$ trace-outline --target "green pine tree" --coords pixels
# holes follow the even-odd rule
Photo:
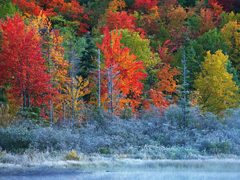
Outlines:
[[[92,71],[97,67],[95,59],[96,59],[97,55],[96,47],[95,43],[93,43],[92,39],[89,33],[87,36],[86,34],[86,43],[87,45],[83,51],[81,51],[81,56],[80,56],[77,64],[78,68],[78,70],[77,75],[83,77],[83,79],[85,79],[92,75]]]

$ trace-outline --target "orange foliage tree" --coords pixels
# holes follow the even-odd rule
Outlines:
[[[107,11],[105,12],[107,12],[111,11],[115,13],[118,9],[119,10],[122,11],[124,7],[125,9],[126,5],[126,4],[124,0],[114,0],[109,3],[109,8],[105,10]]]
[[[29,28],[34,28],[36,32],[36,38],[41,39],[43,43],[41,49],[43,53],[43,55],[46,61],[45,62],[47,67],[47,71],[52,75],[51,82],[52,85],[53,83],[53,87],[57,89],[59,93],[57,97],[53,102],[52,100],[52,106],[54,109],[52,112],[53,116],[57,118],[63,114],[63,110],[62,105],[65,99],[68,98],[66,94],[66,85],[70,84],[70,77],[67,76],[68,70],[69,69],[70,69],[68,62],[64,59],[64,50],[65,52],[64,46],[63,48],[61,44],[63,41],[63,37],[59,35],[59,30],[51,30],[51,22],[50,22],[45,14],[43,14],[36,17],[32,18],[29,19]]]
[[[176,68],[174,68],[171,70],[170,71],[171,67],[169,64],[165,64],[163,68],[157,71],[157,75],[156,78],[160,81],[155,84],[156,88],[157,91],[164,92],[166,94],[171,94],[175,92],[176,92],[176,82],[178,82],[178,80],[173,77],[181,73],[181,71]]]
[[[139,81],[145,79],[147,75],[140,70],[145,68],[142,61],[135,61],[136,57],[134,54],[129,54],[130,49],[126,47],[121,49],[122,44],[120,44],[121,36],[122,32],[118,37],[118,31],[116,30],[110,33],[108,28],[106,26],[104,32],[105,36],[102,40],[102,44],[101,45],[97,43],[98,48],[103,52],[104,56],[104,63],[102,71],[102,74],[108,77],[102,80],[101,89],[101,97],[102,101],[108,101],[109,89],[108,90],[109,84],[113,86],[112,93],[115,91],[115,94],[119,93],[120,97],[119,103],[123,108],[126,104],[130,104],[133,110],[137,110],[136,109],[140,103],[139,99],[143,89],[143,84]],[[113,80],[112,74],[116,74]],[[112,79],[112,84],[108,82]],[[106,72],[107,68],[109,70]]]
[[[134,21],[138,20],[133,16],[132,15],[128,15],[126,11],[112,13],[114,12],[110,11],[109,10],[107,17],[106,26],[108,26],[109,31],[116,29],[128,29],[129,31],[140,32],[140,35],[143,39],[145,34],[145,33],[143,29],[142,28],[138,28],[137,29],[136,24]],[[100,28],[100,30],[103,34],[103,31],[106,29],[104,28]]]

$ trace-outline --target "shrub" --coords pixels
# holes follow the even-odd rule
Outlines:
[[[219,117],[211,113],[202,113],[196,107],[188,108],[188,119],[186,127],[180,127],[182,120],[182,114],[181,109],[177,106],[172,106],[163,113],[154,110],[141,114],[140,119],[136,120],[132,118],[128,119],[121,119],[116,116],[112,119],[108,119],[108,115],[101,111],[90,111],[87,115],[86,123],[78,128],[61,127],[52,125],[53,126],[46,127],[34,124],[32,121],[21,122],[21,125],[15,126],[10,126],[5,129],[0,127],[0,145],[4,150],[11,151],[17,151],[26,149],[30,147],[43,151],[47,149],[54,151],[62,150],[67,151],[75,149],[84,153],[116,154],[127,154],[133,157],[169,158],[174,159],[195,158],[197,154],[206,155],[213,155],[223,153],[227,153],[240,155],[240,126],[238,126],[240,110],[234,110],[229,114],[220,119]]]
[[[70,151],[72,152],[67,152],[67,154],[65,158],[67,160],[80,160],[80,157],[77,155],[75,150]]]

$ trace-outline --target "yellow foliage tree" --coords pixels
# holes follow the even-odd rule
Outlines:
[[[207,56],[205,57],[205,61],[201,63],[201,71],[202,71],[195,81],[195,86],[199,92],[199,96],[198,100],[203,109],[212,112],[218,113],[225,110],[229,108],[233,108],[237,106],[239,102],[238,86],[232,80],[233,75],[228,73],[226,69],[226,64],[229,56],[223,54],[221,50],[218,50],[215,54],[211,55],[209,50],[207,53]]]
[[[87,87],[89,83],[89,81],[85,79],[84,81],[81,76],[76,79],[74,77],[73,82],[74,83],[68,84],[65,85],[66,89],[65,100],[64,102],[66,106],[66,110],[64,110],[65,112],[61,115],[68,119],[74,118],[74,120],[79,120],[77,121],[83,120],[83,109],[84,111],[83,100],[80,98],[83,97],[85,95],[90,93],[90,91]],[[64,108],[62,103],[58,105],[58,109],[62,109]]]
[[[49,73],[53,75],[52,76],[51,83],[52,83],[54,88],[58,89],[59,93],[60,94],[56,97],[55,101],[51,102],[52,110],[50,113],[50,119],[54,118],[56,120],[59,114],[63,114],[63,110],[61,106],[59,106],[59,104],[63,104],[65,100],[66,96],[66,90],[65,85],[71,83],[71,78],[67,76],[69,69],[70,71],[71,67],[69,63],[65,60],[64,59],[64,54],[65,48],[60,44],[63,42],[63,38],[59,33],[61,32],[57,30],[51,30],[51,22],[50,22],[45,14],[40,13],[41,15],[34,17],[32,17],[28,19],[29,25],[29,27],[34,27],[38,33],[36,33],[36,37],[37,36],[44,41],[42,48],[43,54],[46,60],[46,65],[48,68]]]
[[[126,4],[124,0],[114,0],[109,3],[109,7],[110,8],[106,9],[106,12],[112,11],[114,13],[118,10],[120,9],[121,10],[125,8],[126,6]]]
[[[222,35],[225,41],[229,46],[230,48],[230,52],[229,57],[232,62],[233,62],[233,66],[237,69],[239,69],[240,65],[240,57],[239,59],[240,53],[240,22],[236,21],[229,21],[221,30]]]

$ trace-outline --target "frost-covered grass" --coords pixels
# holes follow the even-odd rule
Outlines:
[[[148,157],[134,158],[126,154],[116,154],[109,156],[104,155],[97,153],[85,154],[79,151],[75,151],[79,158],[78,160],[70,160],[66,159],[66,155],[70,152],[64,151],[53,151],[51,152],[47,150],[43,152],[39,152],[38,150],[29,149],[22,153],[7,153],[1,157],[0,168],[0,175],[3,174],[8,175],[15,172],[23,173],[32,171],[35,173],[49,171],[49,174],[53,169],[76,168],[87,171],[106,170],[110,171],[121,170],[127,170],[128,168],[135,169],[155,169],[166,170],[174,168],[179,170],[184,169],[192,169],[202,171],[222,171],[224,168],[224,171],[239,172],[240,170],[240,161],[239,157],[231,155],[227,155],[209,156],[208,157],[199,155],[198,159],[186,160],[155,159],[148,159]]]
[[[58,160],[63,160],[67,151],[76,150],[81,157],[86,157],[93,154],[97,154],[105,157],[116,156],[138,159],[201,159],[214,157],[223,158],[232,158],[236,159],[240,154],[240,109],[225,111],[226,115],[222,118],[210,113],[203,114],[196,108],[189,108],[187,117],[184,123],[182,110],[177,106],[172,106],[162,114],[153,108],[151,112],[141,114],[136,121],[134,118],[126,119],[121,119],[117,117],[111,119],[104,113],[97,113],[91,110],[87,114],[86,123],[80,127],[74,126],[69,127],[60,125],[53,125],[45,127],[41,125],[37,125],[25,120],[6,128],[0,128],[0,148],[8,153],[1,156],[0,161],[6,163],[15,163],[23,161],[30,162],[47,161],[48,158],[53,158],[55,153]]]

